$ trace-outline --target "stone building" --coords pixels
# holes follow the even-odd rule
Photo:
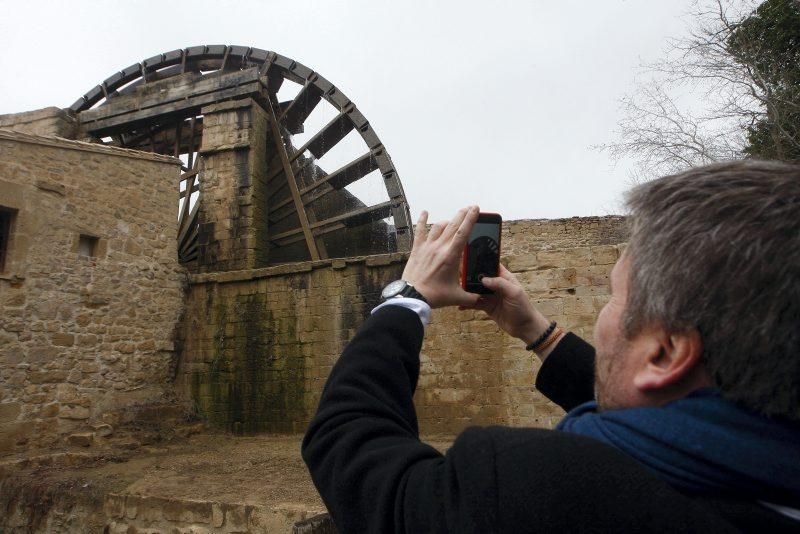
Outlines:
[[[381,287],[400,276],[410,242],[407,204],[390,157],[363,116],[330,82],[301,65],[273,53],[240,47],[193,47],[156,56],[115,74],[67,109],[52,108],[0,117],[0,454],[90,444],[149,406],[171,406],[231,434],[302,433],[312,416],[331,366],[379,297]],[[451,435],[469,425],[496,424],[551,427],[562,412],[532,387],[538,362],[479,313],[437,310],[426,334],[416,401],[422,434]],[[608,276],[626,237],[623,218],[609,217],[508,221],[503,226],[503,262],[516,274],[544,313],[583,336],[591,336],[595,315],[608,299]],[[327,173],[322,165],[326,152],[353,131],[365,142],[367,152]],[[334,105],[334,115],[318,133],[299,141],[305,121],[320,101]],[[361,201],[346,186],[371,176],[384,187],[387,200]],[[277,86],[294,83],[300,88],[291,101],[279,102]]]
[[[172,197],[180,163],[173,158],[79,142],[0,130],[0,212],[3,244],[0,272],[0,374],[3,384],[0,405],[0,451],[57,445],[59,438],[102,422],[102,415],[128,405],[162,398],[170,389],[176,363],[173,333],[183,307],[184,271],[176,259],[174,244],[176,228]]]

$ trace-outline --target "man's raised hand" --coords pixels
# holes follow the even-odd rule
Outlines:
[[[427,211],[422,212],[415,228],[415,236],[411,254],[403,272],[402,278],[417,289],[426,299],[432,308],[456,305],[464,307],[473,307],[478,300],[478,295],[464,291],[459,282],[459,268],[465,245],[478,216],[479,210],[476,205],[458,211],[448,223],[436,223],[427,231]]]

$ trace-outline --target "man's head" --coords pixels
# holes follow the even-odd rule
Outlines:
[[[800,167],[772,162],[744,161],[708,166],[649,182],[635,188],[628,194],[631,234],[628,248],[612,275],[612,298],[597,322],[599,399],[608,407],[663,403],[705,385],[716,385],[725,397],[766,415],[800,420]]]

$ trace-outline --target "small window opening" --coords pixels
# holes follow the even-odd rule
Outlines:
[[[12,220],[14,216],[14,211],[0,207],[0,273],[5,270],[7,256],[11,234]]]
[[[97,253],[97,247],[99,239],[93,236],[81,234],[79,238],[78,249],[78,253],[80,256],[91,257],[96,257]]]

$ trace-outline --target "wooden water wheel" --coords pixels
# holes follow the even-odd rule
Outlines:
[[[202,107],[217,103],[250,97],[257,98],[271,118],[272,153],[267,159],[269,247],[270,263],[409,250],[412,238],[409,209],[398,174],[387,151],[368,121],[342,92],[322,76],[299,63],[271,51],[240,46],[216,45],[191,47],[159,54],[119,71],[78,99],[69,109],[77,114],[84,133],[106,144],[180,157],[184,168],[178,185],[179,215],[178,250],[180,260],[187,264],[198,258],[198,212],[202,204],[203,156],[198,154],[203,134]],[[379,184],[377,195],[374,186],[366,197],[357,186],[369,180]],[[147,92],[148,85],[158,90]]]

